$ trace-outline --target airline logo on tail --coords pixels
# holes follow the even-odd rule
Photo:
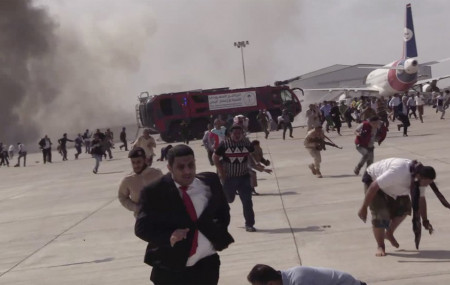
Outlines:
[[[413,21],[412,14],[411,4],[407,4],[406,9],[406,20],[404,32],[404,45],[403,58],[409,58],[416,57],[418,56],[415,37]]]

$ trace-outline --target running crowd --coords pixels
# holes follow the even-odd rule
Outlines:
[[[233,203],[237,194],[242,204],[246,232],[255,232],[255,214],[253,210],[252,194],[256,185],[256,171],[272,172],[265,167],[271,164],[264,156],[258,140],[251,141],[246,137],[245,119],[241,121],[237,115],[235,122],[228,128],[224,127],[224,122],[219,118],[214,121],[214,128],[206,130],[203,142],[211,165],[216,167],[216,172],[196,172],[196,163],[194,151],[187,144],[169,145],[162,147],[160,161],[167,160],[169,173],[165,174],[159,169],[153,168],[144,148],[136,146],[128,153],[133,171],[123,179],[119,186],[118,197],[121,204],[136,217],[135,235],[148,243],[143,261],[152,267],[150,279],[154,284],[219,284],[220,258],[218,252],[226,249],[235,240],[228,230],[230,219],[230,210],[229,203]],[[247,278],[253,284],[311,284],[309,280],[315,280],[316,284],[365,284],[347,273],[327,268],[299,266],[283,271],[279,271],[267,265],[258,264],[252,269]]]
[[[79,133],[74,139],[69,139],[66,132],[57,141],[56,151],[61,155],[63,161],[68,161],[68,142],[73,142],[75,151],[74,156],[75,161],[83,152],[83,146],[84,148],[84,153],[94,158],[96,162],[93,172],[97,174],[99,164],[103,157],[111,159],[113,158],[111,149],[115,149],[114,142],[114,133],[108,128],[104,133],[98,128],[94,134],[87,128],[83,134]],[[0,166],[5,166],[9,167],[9,161],[15,156],[16,150],[18,155],[17,162],[14,166],[19,168],[21,164],[20,162],[23,158],[23,167],[26,167],[27,148],[26,148],[25,144],[18,142],[16,147],[13,145],[8,146],[0,141]],[[43,160],[43,164],[52,163],[52,148],[53,144],[48,135],[44,135],[44,137],[39,140],[38,144],[39,148],[42,152]],[[126,128],[123,126],[120,136],[120,140],[122,143],[119,148],[128,151],[128,144],[126,134]]]
[[[231,126],[226,127],[226,122],[219,117],[206,130],[202,141],[210,164],[216,168],[216,172],[197,173],[194,152],[187,144],[169,145],[161,149],[161,156],[158,160],[167,160],[169,173],[165,174],[152,167],[142,148],[134,148],[129,154],[134,173],[124,178],[119,188],[119,199],[124,207],[133,212],[136,219],[135,234],[148,243],[144,261],[153,268],[149,279],[155,284],[218,284],[220,261],[218,253],[235,241],[228,231],[230,217],[228,204],[233,203],[237,194],[242,203],[245,229],[248,233],[255,232],[255,214],[253,210],[252,193],[256,193],[256,171],[272,172],[267,167],[271,162],[265,158],[258,140],[250,141],[247,137],[248,118],[240,115],[235,117]],[[413,116],[423,122],[423,106],[428,102],[421,94],[409,96],[394,96],[388,100],[362,97],[352,100],[348,107],[346,102],[327,102],[311,105],[306,113],[308,130],[304,144],[315,162],[308,166],[314,175],[321,178],[320,166],[321,160],[320,152],[327,146],[340,148],[326,136],[322,128],[323,123],[327,132],[335,130],[340,135],[343,120],[351,129],[351,123],[356,121],[355,136],[355,146],[361,157],[353,172],[357,176],[366,165],[362,178],[366,194],[357,215],[365,222],[367,218],[367,208],[370,208],[374,236],[377,246],[376,256],[386,256],[384,240],[388,240],[393,247],[400,247],[393,233],[407,215],[413,213],[414,231],[417,248],[420,241],[420,230],[422,226],[432,234],[433,228],[428,218],[424,190],[429,184],[446,208],[450,208],[449,204],[434,184],[436,173],[433,167],[422,165],[419,161],[403,158],[389,158],[374,163],[374,143],[380,145],[386,137],[390,121],[399,120],[398,130],[403,129],[403,135],[407,136],[409,119]],[[277,270],[266,264],[256,264],[246,278],[252,284],[366,284],[347,273],[327,268],[299,266],[284,270]],[[279,126],[270,127],[273,121],[267,110],[260,110],[257,119],[266,138]],[[448,104],[448,98],[435,96],[436,107],[443,115]],[[288,116],[281,121],[291,124],[292,120]],[[283,140],[289,127],[283,126]]]
[[[150,279],[154,284],[219,284],[220,258],[218,252],[225,250],[235,240],[228,230],[230,219],[230,206],[237,194],[242,204],[244,228],[249,233],[256,232],[252,193],[257,196],[257,172],[271,173],[270,161],[264,157],[264,153],[258,140],[251,141],[247,138],[249,119],[242,115],[234,116],[231,125],[219,116],[207,129],[202,140],[210,165],[215,167],[215,171],[197,173],[194,150],[186,144],[162,146],[159,161],[167,160],[168,173],[164,174],[160,169],[152,167],[155,154],[156,142],[148,129],[133,143],[128,155],[133,171],[123,179],[118,188],[118,197],[121,204],[135,216],[135,235],[148,243],[145,253],[144,262],[152,267]],[[389,158],[374,163],[374,144],[380,145],[386,137],[390,122],[399,121],[398,130],[403,129],[403,135],[408,136],[407,132],[412,116],[423,123],[423,106],[430,103],[420,94],[401,96],[396,94],[390,99],[363,97],[354,99],[350,102],[342,101],[338,103],[331,101],[310,105],[306,113],[307,129],[304,145],[314,161],[308,166],[314,176],[321,178],[321,152],[328,146],[339,148],[324,132],[336,131],[341,136],[342,121],[351,129],[353,121],[358,124],[355,129],[355,148],[362,156],[352,172],[358,176],[365,164],[362,181],[366,193],[357,215],[366,223],[368,207],[371,213],[373,233],[377,247],[376,256],[386,256],[385,239],[394,247],[400,247],[393,233],[407,216],[412,214],[417,248],[420,241],[420,230],[422,226],[432,234],[433,228],[428,218],[424,192],[427,185],[431,187],[446,208],[450,208],[449,204],[434,184],[436,173],[433,167],[422,165],[419,161],[403,158]],[[266,284],[366,284],[347,273],[329,268],[298,266],[285,270],[278,270],[264,264],[257,264],[250,271],[246,279],[253,285]],[[93,134],[87,130],[72,140],[65,133],[58,141],[57,151],[67,160],[67,142],[75,142],[75,160],[83,151],[95,158],[94,174],[98,172],[102,157],[112,159],[113,133],[108,129],[104,134],[99,130]],[[286,108],[275,122],[268,110],[260,110],[256,118],[266,139],[272,131],[283,129],[283,141],[288,129],[291,139],[293,117]],[[432,103],[443,119],[449,103],[449,91],[445,95],[433,94]],[[52,163],[51,147],[53,142],[45,135],[39,142],[42,151],[44,163]],[[120,136],[122,144],[119,148],[128,151],[125,127]],[[19,143],[18,166],[22,156],[26,162],[26,150],[24,145]],[[14,155],[14,146],[12,153],[6,152],[9,159]],[[7,147],[2,145],[2,155]]]
[[[227,230],[230,220],[229,203],[233,203],[237,194],[241,201],[243,210],[244,227],[247,232],[255,232],[255,214],[253,208],[252,193],[256,195],[257,171],[271,173],[270,161],[264,157],[259,140],[251,141],[247,138],[249,119],[242,115],[238,115],[233,118],[232,124],[227,127],[227,122],[219,116],[206,130],[202,140],[210,164],[216,168],[216,172],[207,172],[197,173],[194,151],[186,144],[168,145],[162,148],[158,161],[167,160],[169,172],[164,175],[162,171],[152,167],[154,150],[135,145],[129,154],[133,172],[124,178],[119,186],[118,197],[122,205],[136,217],[135,234],[148,243],[144,261],[153,268],[150,279],[155,284],[217,284],[219,279],[220,260],[218,252],[227,248],[235,240]],[[344,281],[350,284],[365,284],[346,273],[331,269],[307,267],[296,267],[285,272],[276,270],[266,265],[257,265],[247,277],[252,284],[265,284],[270,281],[288,284],[284,279],[294,282],[311,279],[320,280],[321,284],[338,284]],[[273,122],[267,110],[260,110],[257,119],[267,139],[271,130],[283,128],[284,138],[288,128],[292,137],[292,119],[287,111],[282,111],[282,116],[272,128]]]

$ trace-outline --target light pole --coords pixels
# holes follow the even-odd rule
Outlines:
[[[243,51],[243,47],[244,49],[248,44],[249,46],[249,41],[240,41],[238,42],[234,42],[234,46],[238,48],[240,48],[241,52],[242,64],[243,69],[244,83],[245,88],[246,86],[246,82],[245,67]]]

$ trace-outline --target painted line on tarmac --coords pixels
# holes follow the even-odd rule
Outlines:
[[[271,163],[272,165],[272,169],[275,179],[277,185],[277,189],[281,202],[284,214],[287,220],[294,244],[296,249],[297,255],[299,262],[300,265],[302,265],[302,261],[296,239],[295,234],[293,230],[291,222],[287,213],[284,201],[283,196],[281,193],[280,187],[277,174],[275,167],[275,163],[271,153],[269,145],[266,143],[266,147],[268,155],[269,153]],[[258,140],[259,133],[256,134]]]
[[[75,227],[93,215],[109,205],[116,200],[117,200],[117,197],[113,197],[115,198],[111,200],[101,206],[71,226],[64,230],[59,234],[57,235],[45,244],[21,260],[10,268],[4,272],[0,273],[0,278],[11,271],[15,268],[34,255],[43,249],[61,236]]]

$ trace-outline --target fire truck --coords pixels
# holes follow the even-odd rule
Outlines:
[[[283,108],[287,108],[294,117],[301,112],[302,108],[296,93],[297,89],[304,93],[300,88],[291,89],[287,86],[262,86],[237,89],[221,88],[202,90],[195,90],[173,93],[168,93],[156,95],[151,95],[147,92],[142,92],[138,97],[139,102],[136,106],[136,116],[139,127],[148,128],[154,134],[159,133],[162,139],[167,142],[182,141],[182,124],[188,124],[189,135],[191,139],[201,139],[209,123],[219,116],[224,120],[228,121],[236,115],[241,114],[249,118],[249,132],[257,132],[262,130],[256,119],[259,110],[265,109],[270,112],[274,120],[280,116]]]

